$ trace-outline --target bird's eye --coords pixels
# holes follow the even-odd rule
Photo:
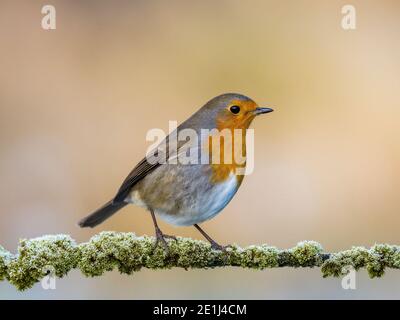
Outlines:
[[[230,111],[234,114],[238,114],[240,111],[240,107],[236,105],[230,107]]]

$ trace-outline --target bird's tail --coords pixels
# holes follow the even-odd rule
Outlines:
[[[91,214],[84,218],[78,223],[80,227],[84,228],[85,227],[89,227],[93,228],[107,219],[127,204],[126,202],[120,202],[114,203],[112,199],[100,208]]]

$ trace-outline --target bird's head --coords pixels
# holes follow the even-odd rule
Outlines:
[[[268,113],[273,111],[273,109],[264,107],[260,107],[251,99],[241,94],[229,93],[218,96],[211,100],[205,105],[205,109],[207,109],[214,114],[215,120],[215,125],[219,130],[228,129],[247,129],[255,117],[262,114]]]

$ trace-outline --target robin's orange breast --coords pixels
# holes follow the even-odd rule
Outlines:
[[[203,152],[206,152],[209,156],[210,166],[212,170],[211,181],[215,183],[219,183],[227,180],[231,175],[235,175],[238,183],[242,182],[246,165],[246,129],[229,129],[225,128],[225,129],[213,131],[203,143]]]
[[[217,116],[215,120],[216,124],[216,130],[212,131],[209,137],[203,144],[203,148],[210,156],[210,162],[213,174],[212,173],[211,180],[216,183],[226,181],[233,173],[236,177],[237,181],[240,185],[244,177],[244,172],[246,165],[246,131],[251,123],[255,116],[252,111],[257,108],[257,104],[253,100],[241,101],[233,99],[229,103],[229,105],[239,105],[244,112],[234,116],[222,110]]]

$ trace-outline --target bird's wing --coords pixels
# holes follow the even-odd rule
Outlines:
[[[146,157],[140,161],[129,174],[126,178],[122,184],[113,200],[113,203],[123,202],[127,197],[135,185],[148,174],[154,170],[163,163],[159,163],[161,162],[152,163],[148,161],[147,157]],[[168,159],[166,162],[170,161],[174,159],[178,158],[181,153],[186,153],[189,147],[186,141],[178,141],[175,148],[173,144],[168,148],[169,135],[162,143],[156,147],[157,157],[163,159]],[[197,143],[196,146],[191,147],[198,148]],[[177,150],[176,152],[173,150]]]
[[[129,194],[133,186],[142,179],[150,172],[152,171],[160,165],[160,163],[156,163],[152,164],[148,162],[146,157],[139,162],[129,174],[126,178],[122,184],[113,200],[115,203],[121,202],[125,200]]]

